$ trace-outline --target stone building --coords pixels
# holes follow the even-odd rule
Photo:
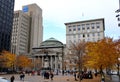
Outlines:
[[[64,57],[63,59],[64,55],[64,47],[63,43],[53,38],[51,38],[49,39],[44,41],[39,45],[41,46],[37,48],[33,48],[32,56],[34,64],[34,69],[37,70],[43,69],[50,70],[48,69],[57,70],[62,70],[63,69]]]

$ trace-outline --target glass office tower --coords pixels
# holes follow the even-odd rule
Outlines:
[[[14,1],[16,0],[0,0],[0,53],[2,50],[6,50],[9,51],[10,49],[11,43],[10,45],[11,41],[11,36],[12,28],[13,20],[14,6]]]

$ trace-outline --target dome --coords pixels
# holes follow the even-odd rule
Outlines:
[[[54,38],[50,38],[46,40],[41,43],[40,47],[56,47],[63,46],[63,43],[59,41]]]

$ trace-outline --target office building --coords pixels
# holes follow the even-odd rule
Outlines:
[[[99,18],[101,19],[94,19],[82,21],[73,22],[65,23],[66,27],[66,46],[69,47],[71,43],[72,41],[72,43],[76,43],[82,41],[86,41],[87,42],[88,41],[95,42],[104,38],[104,33],[105,27],[104,22],[104,18]]]
[[[20,10],[16,11],[14,13],[13,27],[12,32],[11,47],[11,52],[17,55],[26,54],[28,53],[28,41],[29,35],[30,21],[30,17],[26,14]]]
[[[4,50],[10,51],[10,49],[11,43],[10,45],[11,41],[11,37],[12,27],[13,20],[14,6],[14,0],[0,0],[0,53],[3,49]]]
[[[42,9],[36,4],[28,4],[30,5],[26,5],[22,7],[23,12],[30,16],[30,25],[29,36],[30,34],[29,39],[29,53],[31,53],[32,49],[32,48],[37,47],[39,47],[41,42],[43,41],[43,22],[42,13]]]
[[[14,14],[14,19],[13,26],[12,37],[11,44],[12,42],[11,49],[12,53],[14,53],[18,55],[23,54],[31,54],[32,50],[32,48],[37,47],[39,47],[41,42],[42,42],[43,38],[43,33],[42,18],[42,9],[36,4],[28,4],[30,5],[26,5],[22,7],[22,10],[15,11]]]
[[[91,42],[95,42],[104,38],[105,25],[104,24],[104,18],[99,18],[101,19],[94,19],[82,21],[78,21],[74,22],[65,23],[66,27],[66,44],[67,50],[66,53],[67,51],[66,57],[66,61],[68,64],[66,65],[66,69],[69,70],[70,70],[70,68],[74,70],[78,69],[74,66],[76,66],[76,60],[79,58],[76,56],[72,56],[70,50],[69,52],[68,48],[70,48],[71,44],[75,43],[74,44],[81,42],[79,41]],[[71,67],[72,66],[74,67]]]

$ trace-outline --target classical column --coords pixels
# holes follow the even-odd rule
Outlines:
[[[55,71],[57,68],[57,63],[56,54],[55,57]]]
[[[55,55],[55,68],[57,71],[58,67],[58,56]]]
[[[44,65],[43,66],[44,63],[44,56],[42,56],[42,68]]]
[[[51,60],[50,66],[51,64],[51,70],[53,68],[53,64],[52,61],[53,63],[52,57],[51,55],[50,59],[51,57],[50,62]]]

